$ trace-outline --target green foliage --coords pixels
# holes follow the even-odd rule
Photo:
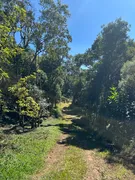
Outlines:
[[[73,79],[74,84],[73,103],[83,107],[90,108],[91,111],[97,112],[111,117],[124,118],[133,119],[135,114],[134,108],[135,102],[134,91],[135,87],[134,78],[134,60],[132,60],[134,56],[135,48],[135,43],[128,35],[130,28],[129,24],[125,21],[120,18],[114,21],[102,26],[102,31],[101,31],[91,47],[84,54],[75,56],[75,64],[73,61],[71,65],[75,68],[73,73],[70,69],[70,75]],[[80,67],[84,64],[88,66],[84,73],[80,72]]]
[[[0,11],[0,15],[2,20],[0,26],[0,40],[1,38],[0,44],[0,48],[1,60],[0,65],[1,63],[0,74],[0,80],[4,78],[8,78],[8,73],[4,71],[5,67],[5,64],[9,64],[10,63],[12,58],[16,56],[17,54],[22,52],[22,48],[18,47],[15,42],[15,38],[14,35],[15,33],[20,31],[20,30],[17,26],[16,27],[17,23],[23,22],[26,15],[26,13],[25,9],[22,8],[17,5],[14,5],[11,13],[9,14],[11,15],[6,14],[6,12],[1,7]],[[19,18],[19,22],[18,19],[18,18]]]
[[[69,13],[67,5],[62,4],[61,1],[44,0],[40,0],[40,3],[42,7],[41,16],[40,18],[42,23],[42,30],[47,29],[46,33],[43,34],[43,39],[45,40],[43,43],[43,45],[47,53],[51,58],[52,60],[56,60],[58,56],[60,57],[61,55],[65,57],[69,56],[68,55],[68,49],[69,51],[68,43],[72,40],[68,30],[67,27],[67,18],[69,17]]]
[[[32,97],[29,96],[29,91],[27,87],[28,82],[29,82],[36,79],[36,76],[35,75],[31,75],[24,78],[21,78],[16,85],[15,85],[11,87],[9,87],[9,91],[17,98],[16,104],[17,103],[19,110],[19,114],[21,115],[25,115],[33,118],[37,118],[39,114],[40,107],[39,106]]]
[[[17,123],[19,119],[24,124],[25,120],[33,121],[33,123],[40,122],[39,118],[48,116],[54,107],[61,99],[63,91],[65,70],[64,69],[63,64],[68,57],[68,53],[69,49],[68,44],[72,40],[67,27],[67,19],[69,15],[68,7],[59,1],[49,1],[43,0],[40,1],[41,9],[39,17],[37,18],[29,0],[22,1],[18,0],[12,1],[14,0],[2,0],[0,4],[0,52],[1,56],[0,69],[0,87],[2,96],[0,97],[1,109],[0,109],[3,122],[7,114],[4,112],[6,108],[10,117],[10,112],[20,115],[15,120]],[[16,35],[19,35],[20,42],[16,43]]]
[[[51,104],[47,101],[47,97],[44,91],[38,88],[38,86],[34,85],[29,85],[29,92],[30,96],[34,97],[35,100],[38,104],[40,108],[38,116],[39,116],[39,118],[43,117],[47,117],[49,114],[48,108],[50,105]]]
[[[24,126],[26,120],[33,127],[41,121],[40,117],[44,118],[53,112],[56,117],[62,117],[61,109],[57,105],[65,96],[72,99],[73,104],[82,107],[82,111],[87,109],[90,112],[94,112],[115,118],[133,120],[135,116],[135,62],[134,58],[135,54],[135,42],[127,35],[130,29],[128,23],[120,18],[103,26],[101,31],[90,48],[83,54],[79,54],[73,57],[68,55],[70,49],[68,45],[72,40],[67,27],[67,20],[70,15],[67,6],[60,1],[48,0],[40,0],[41,9],[38,19],[35,15],[29,0],[22,1],[18,0],[2,0],[0,3],[0,53],[1,57],[0,64],[0,114],[3,121],[6,119],[7,113],[13,112],[17,114],[16,122],[20,121]],[[22,161],[25,156],[26,165],[20,164],[11,154],[7,152],[7,161],[13,160],[14,169],[20,166],[22,169],[22,174],[26,173],[25,169],[33,157],[33,154],[30,160],[26,155],[22,157],[18,152],[17,159],[19,156]],[[15,171],[10,169],[10,166],[4,164],[4,167],[8,167],[8,174],[15,177],[21,177],[21,173],[15,174]],[[66,166],[64,171],[59,175],[56,171],[56,176],[63,177],[69,176],[70,168]],[[20,35],[20,42],[16,43],[16,35]],[[30,170],[31,162],[28,168],[29,172],[34,170]],[[3,176],[7,178],[4,170]],[[86,69],[81,68],[85,65]],[[74,167],[77,165],[73,163]],[[29,159],[27,163],[27,157]]]
[[[127,61],[123,66],[121,70],[121,81],[120,79],[119,84],[118,86],[120,91],[121,97],[121,102],[119,103],[123,104],[123,107],[121,107],[122,111],[126,112],[125,113],[125,116],[129,119],[134,119],[135,113],[135,85],[134,81],[135,77],[135,61],[134,59],[131,61]]]
[[[117,103],[118,101],[118,99],[119,95],[117,90],[116,87],[114,87],[114,86],[110,88],[110,94],[112,94],[108,97],[108,101],[111,103],[113,102]]]
[[[4,79],[10,78],[9,77],[7,72],[6,74],[6,72],[1,69],[3,68],[0,68],[0,81]]]
[[[135,75],[135,59],[131,60],[133,61],[127,61],[123,66],[121,70],[121,81],[119,83],[119,88],[121,88],[124,92],[131,93],[132,90],[132,93],[135,89],[135,85],[134,81]]]

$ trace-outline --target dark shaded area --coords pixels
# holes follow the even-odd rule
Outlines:
[[[29,128],[31,127],[25,127],[24,129],[20,126],[19,125],[17,126],[18,125],[14,126],[13,127],[4,129],[3,132],[5,134],[21,134],[30,132],[34,130],[34,129]]]
[[[75,106],[71,104],[69,107],[64,107],[62,111],[64,113],[68,115],[82,116],[83,114],[83,117],[86,113],[86,110],[82,108]]]
[[[12,112],[8,113],[6,113],[8,114],[1,117],[0,118],[0,128],[1,126],[4,130],[3,131],[4,134],[20,134],[30,132],[34,130],[35,130],[35,128],[39,127],[43,121],[41,118],[44,118],[44,121],[47,117],[45,116],[40,118],[34,119],[31,118],[27,116],[24,116],[24,118],[20,120],[19,116],[17,116],[17,113]]]
[[[84,127],[80,126],[78,126],[76,122],[78,121],[78,119],[74,120],[72,120],[72,124],[60,124],[55,126],[59,126],[61,131],[64,133],[71,135],[65,140],[65,144],[67,145],[71,145],[76,146],[83,149],[87,150],[92,149],[98,149],[99,151],[103,151],[108,150],[112,153],[115,152],[119,152],[119,149],[112,144],[110,142],[99,136],[98,135],[95,131],[91,130],[87,131],[89,130],[84,129]]]
[[[10,124],[14,125],[17,125],[19,122],[19,117],[18,113],[14,112],[8,112],[4,114],[5,115],[0,116],[0,126],[12,125]]]

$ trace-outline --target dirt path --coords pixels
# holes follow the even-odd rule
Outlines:
[[[87,166],[87,170],[83,179],[81,180],[124,180],[128,179],[131,180],[135,180],[135,176],[130,170],[124,169],[126,168],[122,165],[115,163],[111,164],[107,163],[106,159],[103,156],[106,152],[99,153],[98,150],[94,144],[94,148],[88,145],[91,143],[87,138],[85,132],[82,132],[82,130],[77,128],[76,130],[72,122],[69,126],[64,127],[61,132],[62,132],[61,136],[59,140],[54,148],[49,154],[46,160],[45,159],[45,164],[46,166],[39,172],[32,177],[31,180],[41,180],[44,177],[50,172],[50,173],[54,171],[58,171],[59,174],[59,170],[57,170],[61,163],[63,163],[63,160],[67,150],[73,145],[80,149],[82,151],[86,166]],[[77,119],[78,117],[69,113],[64,115],[64,119],[71,122],[72,119]],[[60,178],[56,177],[58,178],[53,178],[53,180],[70,180],[74,178],[70,177],[66,177]],[[75,134],[72,137],[71,134]],[[76,179],[74,180],[78,180],[80,179]],[[81,155],[80,158],[82,158]]]
[[[85,180],[117,180],[117,179],[119,180],[119,178],[117,178],[116,174],[113,173],[115,173],[114,166],[110,164],[106,164],[108,163],[102,158],[96,155],[98,154],[94,151],[87,150],[85,153],[85,156],[87,160],[87,166],[88,168],[87,173],[84,179]],[[120,179],[122,179],[121,177]]]
[[[101,180],[102,175],[102,171],[100,165],[101,165],[101,161],[100,164],[98,161],[98,164],[94,156],[94,152],[90,151],[87,150],[85,153],[86,160],[88,169],[87,172],[86,176],[85,176],[84,180]]]
[[[45,161],[46,166],[39,172],[32,177],[31,180],[39,180],[47,173],[45,172],[49,173],[49,171],[52,171],[52,168],[53,170],[55,166],[56,168],[61,161],[62,160],[65,153],[68,148],[68,146],[65,146],[64,142],[65,140],[68,136],[68,134],[61,134],[61,136],[59,140],[56,145],[49,154]]]

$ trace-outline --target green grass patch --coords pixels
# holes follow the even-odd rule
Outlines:
[[[60,133],[59,127],[57,126],[50,126],[46,127],[41,127],[32,132],[26,133],[27,134],[15,135],[16,134],[10,135],[3,135],[1,131],[1,142],[2,146],[0,158],[0,168],[1,170],[0,179],[5,180],[9,179],[12,180],[27,179],[27,177],[43,167],[44,163],[44,159],[56,143],[59,137]],[[60,120],[49,120],[44,123],[44,125],[50,124],[51,125],[55,125],[60,123],[64,123],[64,121]]]
[[[122,165],[118,164],[116,167],[116,177],[119,179],[124,179],[125,175],[128,174],[128,170]]]
[[[67,106],[68,108],[71,103],[70,102],[64,103],[65,102],[61,102],[57,104],[56,108],[53,109],[53,113],[56,118],[62,118],[63,116],[63,115],[62,111],[64,107],[66,108]]]
[[[59,102],[61,103],[57,104],[57,107],[62,110],[64,108],[68,108],[71,104],[71,102],[65,102],[67,103],[63,102]]]
[[[83,151],[81,149],[71,146],[70,147],[66,152],[64,158],[57,168],[58,169],[52,169],[52,171],[47,174],[41,179],[46,180],[78,180],[82,180],[86,173],[87,169],[86,163],[83,156]]]
[[[103,158],[108,158],[110,155],[111,154],[110,151],[106,150],[105,151],[99,152],[96,154]]]
[[[109,168],[108,167],[109,164],[106,163],[104,165],[104,172],[102,174],[102,178],[103,180],[112,179],[124,180],[127,179],[134,179],[134,175],[130,170],[126,169],[122,163],[123,162],[116,163],[115,161],[111,164],[110,165],[113,167]],[[110,151],[106,150],[102,152],[100,152],[96,151],[96,156],[98,156],[100,158],[104,159],[108,159],[111,155]]]

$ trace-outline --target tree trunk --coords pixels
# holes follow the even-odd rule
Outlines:
[[[24,131],[24,115],[22,121],[23,133]]]

